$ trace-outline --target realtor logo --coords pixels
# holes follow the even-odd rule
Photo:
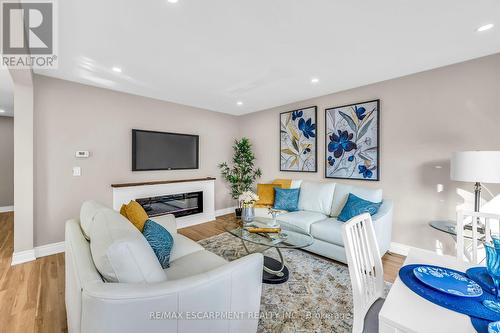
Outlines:
[[[1,50],[2,56],[2,65],[11,68],[56,68],[57,62],[57,57],[55,53],[56,40],[55,3],[49,0],[41,1],[34,1],[26,2],[18,2],[4,1],[1,3],[2,31],[2,46]]]

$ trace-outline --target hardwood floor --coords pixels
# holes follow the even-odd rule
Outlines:
[[[32,262],[15,266],[11,266],[13,247],[13,213],[0,213],[0,332],[67,332],[64,296],[64,254],[60,254],[44,257]]]
[[[14,213],[0,213],[0,333],[14,333],[45,332],[50,333],[67,332],[66,318],[64,298],[64,254],[58,254],[41,258],[35,261],[15,266],[11,266],[13,247],[13,227]],[[224,226],[234,224],[234,219],[230,214],[218,218],[214,221],[178,230],[180,233],[196,241],[210,237],[225,232]],[[405,258],[394,254],[386,254],[383,259],[384,267],[384,274],[386,281],[394,281],[398,271]]]

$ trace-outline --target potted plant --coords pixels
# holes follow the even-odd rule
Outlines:
[[[242,193],[246,191],[250,191],[254,183],[262,174],[261,170],[254,165],[255,160],[255,156],[252,150],[251,144],[248,138],[242,138],[239,140],[235,140],[233,147],[234,153],[231,167],[226,162],[219,164],[222,176],[230,185],[231,189],[231,197],[234,199],[239,201],[239,205],[235,212],[237,217],[241,217],[242,204],[239,198]]]
[[[240,202],[242,207],[241,218],[245,223],[249,223],[252,222],[255,216],[255,212],[254,207],[255,202],[259,200],[259,196],[253,192],[251,191],[246,191],[241,194],[239,198],[239,202]]]

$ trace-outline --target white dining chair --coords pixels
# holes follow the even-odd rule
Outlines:
[[[370,214],[366,213],[355,217],[348,221],[344,224],[342,233],[352,287],[354,311],[353,333],[374,333],[378,332],[378,315],[385,299],[382,298],[384,289],[383,270],[382,262],[379,254],[379,250]]]
[[[483,212],[476,212],[459,210],[457,213],[457,225],[456,229],[457,239],[457,258],[462,261],[467,261],[475,264],[479,264],[484,261],[485,257],[483,242],[491,240],[491,234],[498,234],[500,230],[500,215],[498,214]],[[465,229],[471,232],[468,237],[465,237]]]

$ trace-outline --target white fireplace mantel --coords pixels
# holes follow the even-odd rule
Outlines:
[[[181,228],[193,225],[207,222],[215,220],[215,195],[214,190],[215,178],[203,178],[199,179],[192,179],[164,181],[138,183],[116,184],[112,184],[113,192],[113,208],[119,212],[122,204],[126,204],[135,199],[149,197],[203,191],[203,212],[187,216],[177,218],[177,222],[178,228]]]

